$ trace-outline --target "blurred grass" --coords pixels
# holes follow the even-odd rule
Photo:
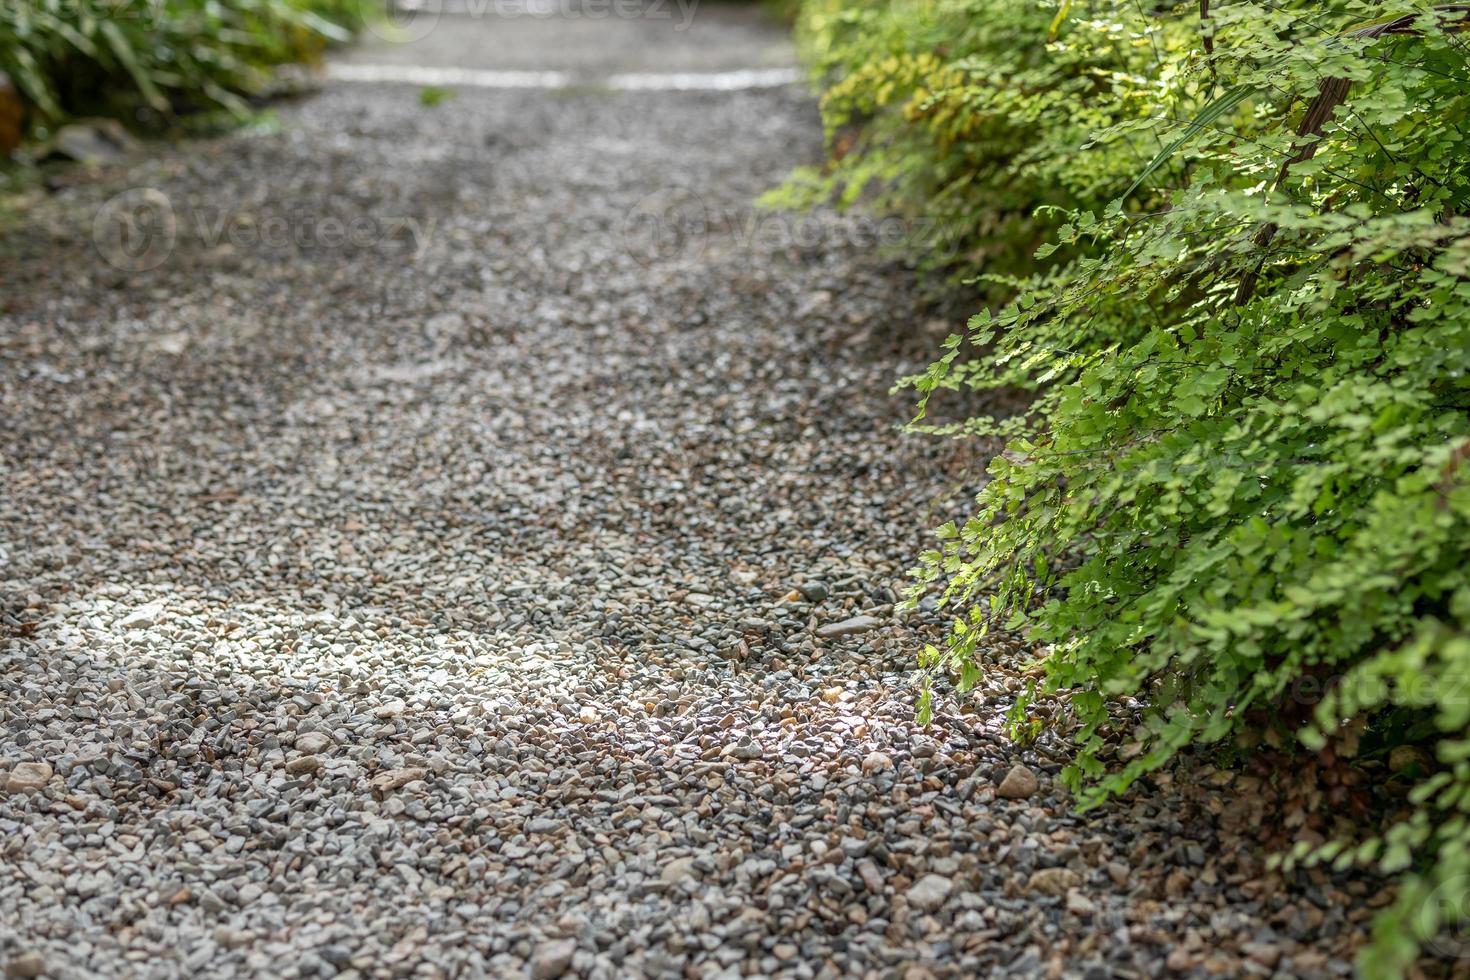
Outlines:
[[[26,112],[26,125],[33,133],[78,116],[105,115],[144,129],[166,125],[177,116],[221,111],[243,119],[250,114],[250,99],[268,88],[273,65],[315,61],[329,44],[349,40],[367,0],[6,0],[0,7],[0,68]]]

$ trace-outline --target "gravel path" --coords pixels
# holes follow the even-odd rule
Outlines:
[[[750,200],[821,149],[814,105],[799,87],[715,93],[467,90],[432,108],[409,86],[334,83],[280,112],[280,125],[113,164],[47,198],[0,253],[0,957],[12,976],[97,977],[799,977],[1342,976],[1366,913],[1324,875],[1283,886],[1248,844],[1263,796],[1227,773],[1161,780],[1120,804],[1079,817],[1058,785],[1050,741],[1023,752],[1000,735],[1021,652],[1001,638],[980,697],[945,702],[928,730],[913,724],[913,651],[936,634],[932,613],[894,611],[905,570],[976,469],[968,451],[897,432],[909,405],[886,391],[949,327],[919,306],[906,273],[875,258],[862,222],[761,217]],[[499,40],[527,66],[596,74],[594,25],[576,21],[575,65],[560,63],[543,24]],[[692,28],[777,61],[779,28],[705,7]],[[620,23],[607,70],[658,71],[662,40],[651,28],[633,49]],[[487,23],[447,20],[434,35],[452,50]],[[447,63],[432,37],[419,48],[419,63]]]

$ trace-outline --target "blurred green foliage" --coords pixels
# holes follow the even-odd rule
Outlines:
[[[8,0],[0,9],[0,66],[28,106],[32,123],[53,123],[74,115],[102,113],[128,118],[165,118],[188,109],[247,111],[246,98],[267,83],[269,67],[283,62],[315,59],[328,42],[346,40],[357,21],[359,0]]]

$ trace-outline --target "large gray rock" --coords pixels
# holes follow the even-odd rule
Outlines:
[[[953,888],[951,879],[935,874],[929,874],[922,877],[910,887],[906,895],[909,905],[921,911],[934,911],[943,905]]]
[[[862,615],[825,625],[816,629],[816,635],[822,639],[832,639],[869,632],[884,625],[884,621],[872,616]]]

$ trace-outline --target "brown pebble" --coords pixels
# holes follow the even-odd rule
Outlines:
[[[1039,788],[1039,782],[1033,772],[1025,766],[1017,764],[1008,772],[997,788],[997,795],[1003,798],[1014,799],[1022,799],[1027,798],[1035,794]]]
[[[888,770],[894,767],[892,759],[882,752],[874,751],[865,758],[862,764],[863,773],[870,773],[883,770]]]
[[[1069,889],[1075,888],[1081,884],[1081,877],[1070,869],[1057,867],[1055,868],[1043,868],[1033,873],[1028,881],[1027,889],[1034,893],[1055,897],[1065,895]]]
[[[14,978],[34,978],[41,977],[45,972],[45,962],[39,953],[33,952],[26,952],[11,959],[6,966],[6,976]]]

